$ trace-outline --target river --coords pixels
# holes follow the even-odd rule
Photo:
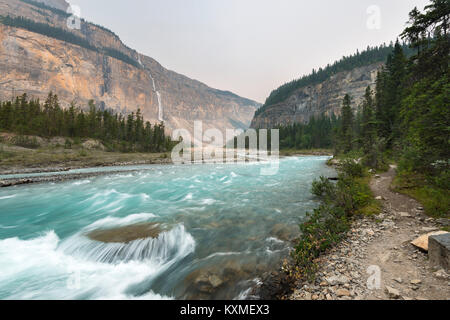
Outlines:
[[[290,250],[290,240],[298,236],[298,224],[304,220],[306,214],[319,204],[310,191],[312,181],[322,175],[333,176],[335,171],[324,164],[329,157],[308,156],[281,158],[278,174],[269,176],[261,175],[261,168],[269,166],[265,163],[144,166],[139,171],[115,172],[83,180],[12,187],[0,190],[0,299],[248,299],[249,289],[259,282],[263,273],[277,267]],[[160,232],[157,237],[121,243],[94,240],[88,236],[90,232],[144,224],[158,225]]]

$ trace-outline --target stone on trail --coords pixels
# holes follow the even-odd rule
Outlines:
[[[433,232],[423,235],[411,242],[411,244],[420,249],[424,251],[428,252],[428,247],[429,237],[439,235],[446,234],[449,232],[441,231],[436,231],[438,232]]]
[[[331,286],[338,285],[343,285],[349,282],[350,280],[348,277],[344,276],[333,276],[325,279]]]
[[[350,292],[346,289],[339,289],[336,291],[336,295],[339,297],[347,297],[351,296]]]
[[[444,268],[447,272],[450,268],[450,233],[445,233],[440,235],[434,235],[429,237],[429,258],[431,266]]]
[[[447,274],[444,269],[441,269],[433,273],[433,276],[438,279],[443,280],[447,280],[449,278]]]
[[[431,232],[439,230],[439,228],[437,227],[422,227],[421,231],[422,230],[424,232]]]
[[[401,283],[400,284],[404,281],[400,278],[396,278],[394,279],[397,283]]]
[[[394,299],[398,299],[402,296],[400,296],[400,291],[394,288],[387,286],[386,285],[385,291],[387,294],[389,298]]]
[[[411,217],[411,215],[407,212],[399,212],[399,215],[402,217]]]

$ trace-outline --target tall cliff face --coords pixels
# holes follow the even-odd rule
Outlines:
[[[86,106],[89,100],[94,100],[98,106],[125,113],[135,112],[140,108],[146,120],[157,122],[163,120],[169,130],[181,128],[192,129],[194,120],[202,120],[205,129],[217,128],[223,131],[228,128],[244,128],[249,126],[255,111],[260,105],[256,102],[240,97],[231,93],[214,89],[200,82],[166,69],[152,58],[139,54],[125,45],[114,33],[101,27],[82,21],[80,30],[68,30],[67,25],[67,14],[18,0],[0,0],[0,16],[21,16],[34,21],[65,29],[88,41],[91,45],[101,50],[92,50],[24,29],[7,26],[0,24],[0,100],[5,100],[25,92],[36,98],[44,99],[51,90],[59,96],[62,106],[66,107],[72,102],[79,106]],[[115,49],[135,63],[127,63],[104,53],[106,49]],[[53,0],[40,1],[58,8],[62,7],[65,1]]]
[[[296,123],[303,123],[308,122],[311,117],[323,114],[330,116],[333,114],[337,116],[340,115],[343,99],[346,93],[352,97],[353,107],[357,107],[362,101],[367,86],[375,87],[377,72],[383,64],[381,63],[376,63],[370,65],[343,72],[337,73],[325,81],[319,84],[300,88],[295,91],[283,102],[269,106],[261,113],[254,118],[251,125],[252,128],[272,128],[281,125],[286,125]]]

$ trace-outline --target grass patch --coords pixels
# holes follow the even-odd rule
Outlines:
[[[14,157],[15,155],[14,153],[9,151],[5,151],[3,146],[0,146],[0,160],[4,160],[9,159]]]
[[[86,157],[88,156],[88,152],[84,149],[83,149],[79,151],[78,154],[80,157]]]
[[[374,201],[359,210],[359,212],[360,214],[366,216],[374,216],[378,215],[381,211],[382,210],[381,205],[378,201],[374,200]]]
[[[371,189],[370,190],[370,186],[371,175],[365,175],[364,177],[356,179],[356,183],[360,185],[359,197],[365,199],[365,204],[360,207],[357,211],[357,213],[366,216],[375,216],[379,214],[382,210],[382,206],[380,202],[376,200]]]
[[[166,157],[161,153],[131,153],[109,152],[98,150],[84,150],[80,147],[73,144],[71,149],[67,149],[62,146],[58,148],[46,147],[42,147],[38,149],[19,149],[12,147],[4,147],[3,153],[0,148],[0,170],[11,170],[11,168],[17,169],[33,167],[40,167],[44,168],[56,166],[67,167],[90,167],[110,165],[127,162],[131,163],[144,161],[147,163],[153,163],[157,164],[170,162],[170,153]]]
[[[440,188],[433,184],[429,183],[428,179],[423,175],[419,173],[399,172],[395,178],[391,187],[395,191],[409,196],[415,199],[423,205],[426,214],[435,218],[450,218],[450,191],[445,188]]]
[[[30,149],[36,149],[40,147],[40,145],[38,142],[36,137],[32,137],[22,136],[20,135],[15,137],[14,136],[13,143],[16,147],[17,146]]]

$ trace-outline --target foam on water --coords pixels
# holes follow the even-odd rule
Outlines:
[[[195,242],[191,235],[186,232],[184,226],[178,226],[167,232],[162,233],[156,238],[139,239],[128,243],[105,243],[94,241],[89,239],[82,233],[76,235],[62,242],[58,248],[68,255],[78,257],[83,260],[106,263],[115,264],[132,261],[144,261],[153,264],[159,268],[165,265],[169,265],[193,252],[195,248]]]
[[[11,196],[6,196],[0,197],[0,200],[3,200],[10,199],[15,197],[15,195],[9,195]]]
[[[129,292],[129,287],[144,280],[149,281],[178,261],[195,251],[195,242],[190,234],[186,232],[183,226],[179,226],[170,231],[163,233],[156,239],[146,239],[134,241],[128,244],[106,244],[87,239],[81,232],[62,242],[53,230],[39,237],[29,240],[22,240],[18,238],[11,238],[0,241],[0,259],[1,263],[0,284],[0,298],[5,299],[169,299],[170,297],[156,294],[150,290],[143,295],[134,295]],[[27,283],[27,290],[23,290],[17,283]]]
[[[108,228],[124,226],[137,223],[144,222],[148,222],[157,217],[154,213],[138,213],[136,214],[131,214],[125,217],[119,217],[109,216],[99,220],[86,227],[84,231],[89,231],[97,229],[101,227],[108,227]]]

